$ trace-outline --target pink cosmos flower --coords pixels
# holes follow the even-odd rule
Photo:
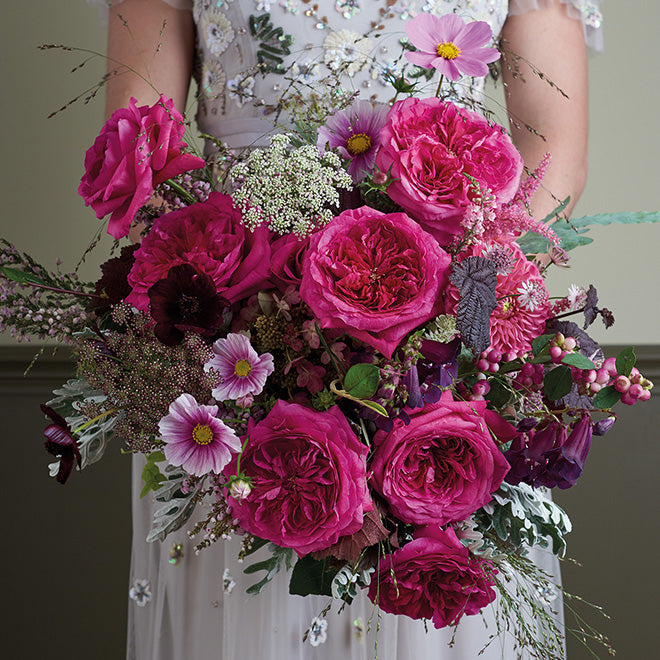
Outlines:
[[[374,164],[376,153],[380,144],[380,131],[384,124],[388,113],[388,106],[381,104],[375,106],[369,101],[364,100],[354,102],[351,106],[330,116],[324,126],[319,127],[317,145],[320,151],[325,151],[327,145],[332,149],[336,149],[341,156],[350,161],[348,172],[356,183],[363,179],[366,173],[372,169]]]
[[[230,460],[232,455],[240,451],[241,443],[234,431],[217,418],[218,406],[199,405],[191,394],[184,393],[169,405],[169,413],[159,421],[159,432],[165,445],[164,452],[166,459],[173,465],[182,467],[189,473],[196,476],[202,476],[210,472],[220,473]]]
[[[232,513],[246,531],[261,538],[267,539],[282,547],[292,548],[301,556],[330,547],[341,537],[355,533],[363,527],[364,513],[373,509],[366,482],[366,463],[367,447],[361,443],[336,405],[326,412],[319,412],[298,404],[285,402],[280,398],[265,419],[257,423],[249,419],[246,447],[241,456],[240,469],[250,480],[252,490],[242,501],[228,500]],[[224,471],[226,475],[236,474],[237,462],[234,458]]]
[[[221,380],[220,384],[211,393],[217,401],[235,400],[250,395],[254,396],[261,393],[268,377],[274,370],[273,358],[270,353],[264,353],[260,357],[251,345],[247,336],[236,333],[229,333],[226,338],[219,339],[213,344],[212,348],[214,355],[204,366],[205,371],[212,369],[219,373]]]
[[[509,469],[509,465],[492,438],[487,425],[485,401],[454,401],[450,392],[444,392],[439,402],[415,411],[409,410],[410,420],[406,426],[401,419],[395,420],[391,432],[378,431],[374,437],[375,452],[370,466],[374,487],[385,499],[394,515],[404,522],[415,524],[444,524],[463,519],[491,500],[491,493],[497,490]]]
[[[510,272],[497,275],[496,295],[498,303],[490,318],[490,332],[491,344],[488,350],[493,349],[503,354],[512,352],[521,355],[530,350],[532,340],[543,333],[546,321],[552,314],[547,290],[543,279],[537,267],[527,259],[516,243],[498,244],[498,249],[510,252],[512,268]],[[488,248],[485,244],[477,244],[462,254],[466,256],[488,256],[487,252]],[[451,285],[446,290],[448,305],[455,307],[459,301],[455,286]]]
[[[173,101],[162,96],[153,106],[137,106],[136,98],[131,98],[128,108],[117,109],[105,124],[96,140],[85,155],[85,170],[78,191],[87,206],[91,205],[99,219],[111,214],[107,232],[117,239],[127,235],[132,221],[138,209],[147,202],[153,193],[155,186],[181,173],[204,166],[204,160],[182,151],[187,145],[181,139],[185,130],[183,118],[174,106]]]
[[[491,193],[498,204],[509,202],[517,191],[524,162],[503,127],[489,123],[483,116],[435,98],[409,98],[396,102],[391,108],[386,125],[381,132],[382,143],[376,158],[376,165],[383,172],[390,171],[393,180],[386,190],[390,198],[402,207],[443,245],[448,245],[454,236],[463,231],[461,220],[475,193],[472,178],[478,183],[481,190]]]
[[[410,62],[424,68],[435,68],[450,80],[455,81],[463,74],[470,76],[484,76],[488,74],[488,64],[497,60],[500,54],[496,48],[483,48],[492,39],[492,30],[486,22],[478,21],[467,23],[458,15],[451,13],[439,17],[423,13],[406,23],[406,32],[410,41],[419,51],[405,54]]]
[[[441,313],[442,309],[441,293],[447,282],[450,257],[419,225],[403,213],[386,214],[364,205],[361,209],[348,210],[336,217],[322,230],[312,235],[304,261],[300,295],[319,320],[321,327],[339,329],[375,348],[390,359],[399,342],[412,330]]]
[[[218,293],[231,304],[244,299],[266,287],[268,282],[270,251],[267,228],[261,227],[250,233],[243,225],[241,214],[234,206],[230,195],[213,192],[206,201],[162,216],[156,220],[151,230],[135,253],[135,262],[128,276],[128,281],[133,290],[125,300],[142,311],[149,308],[148,290],[158,281],[166,278],[172,266],[187,263],[194,267],[198,273],[208,275],[214,282]]]
[[[463,616],[476,614],[495,599],[493,575],[495,571],[492,564],[470,554],[469,550],[460,543],[453,529],[443,530],[437,526],[427,526],[416,531],[414,540],[392,554],[382,558],[370,583],[369,598],[385,612],[405,615],[411,618],[432,620],[435,628],[456,625]]]

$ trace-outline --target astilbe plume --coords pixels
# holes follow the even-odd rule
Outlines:
[[[147,314],[135,312],[128,304],[115,306],[112,315],[113,321],[124,328],[125,332],[110,331],[103,334],[104,339],[80,341],[74,348],[80,362],[82,375],[92,387],[102,391],[107,397],[107,407],[121,409],[116,429],[117,435],[126,439],[132,449],[148,452],[153,446],[153,439],[158,436],[158,422],[168,411],[170,403],[185,391],[200,401],[209,400],[216,381],[215,376],[204,372],[203,366],[211,357],[210,349],[203,339],[193,334],[187,334],[181,344],[172,347],[162,344],[153,334],[153,323]]]

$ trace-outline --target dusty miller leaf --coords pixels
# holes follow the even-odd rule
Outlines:
[[[457,326],[464,344],[479,353],[485,350],[490,345],[490,316],[497,305],[496,292],[497,278],[495,265],[488,258],[472,256],[465,259],[455,267],[450,279],[457,288],[459,293],[459,301],[457,309]]]
[[[294,551],[290,548],[282,548],[270,542],[268,549],[271,553],[271,557],[265,560],[249,565],[244,569],[244,573],[251,574],[260,571],[266,571],[266,575],[258,582],[246,589],[247,593],[253,595],[261,593],[281,569],[290,570],[292,566],[295,555]]]

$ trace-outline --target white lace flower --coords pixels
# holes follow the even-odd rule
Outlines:
[[[312,620],[309,631],[309,640],[311,645],[315,647],[326,642],[327,638],[327,632],[328,624],[326,620],[315,616]]]
[[[199,24],[203,15],[214,9],[220,9],[225,6],[234,1],[235,0],[194,0],[193,9],[193,15],[195,23]]]
[[[201,28],[201,32],[206,42],[209,51],[212,55],[217,57],[226,51],[235,36],[235,32],[231,23],[223,13],[219,11],[210,11],[202,16]]]
[[[251,76],[240,75],[227,82],[228,96],[237,102],[240,107],[255,97],[254,91],[255,79]]]
[[[369,60],[369,56],[372,46],[371,40],[354,31],[344,29],[339,31],[329,33],[323,43],[325,54],[324,60],[328,67],[334,71],[341,71],[352,77],[363,68]]]

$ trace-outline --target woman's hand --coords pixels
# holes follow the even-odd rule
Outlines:
[[[502,32],[502,43],[505,50],[524,58],[518,61],[510,56],[509,61],[513,71],[504,60],[502,68],[513,140],[520,151],[528,168],[535,169],[545,153],[551,152],[552,160],[542,184],[531,202],[535,216],[541,219],[551,212],[566,196],[571,198],[565,213],[569,214],[583,191],[587,173],[588,103],[588,82],[586,50],[581,22],[568,16],[565,5],[556,1],[544,8],[508,17]],[[563,91],[568,98],[535,74],[526,62],[530,63]],[[546,141],[526,129],[525,123],[544,137]],[[513,77],[516,65],[522,77]]]

